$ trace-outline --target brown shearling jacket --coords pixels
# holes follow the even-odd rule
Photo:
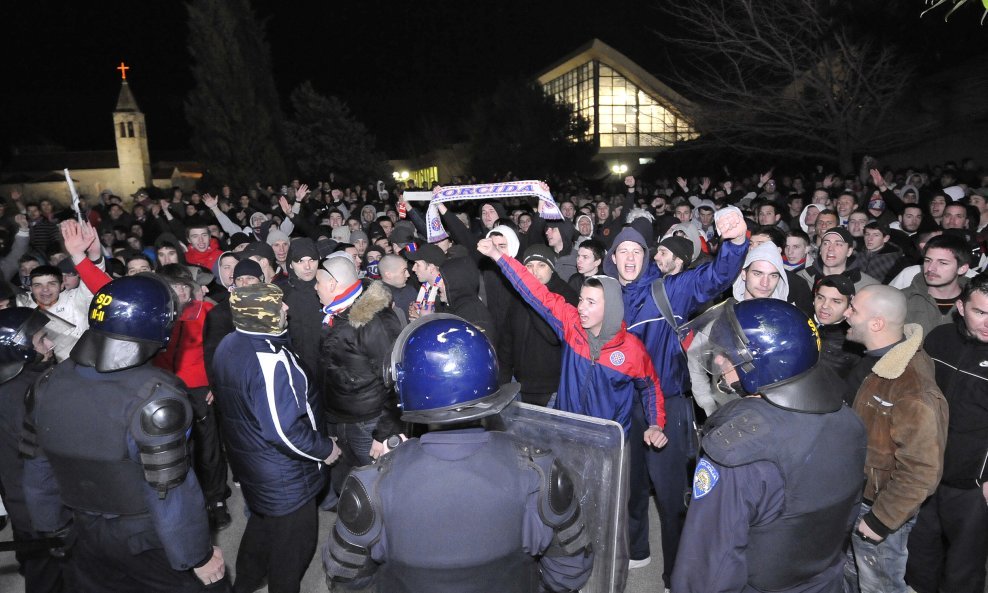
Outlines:
[[[866,458],[864,499],[873,502],[871,512],[863,518],[868,525],[883,537],[896,530],[916,514],[922,502],[934,492],[941,478],[948,422],[948,405],[936,383],[934,366],[929,356],[922,350],[923,332],[919,324],[906,324],[905,330],[906,339],[882,356],[858,389],[853,408],[861,418],[868,433],[868,449]]]

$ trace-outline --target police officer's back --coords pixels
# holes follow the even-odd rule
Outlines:
[[[553,591],[576,590],[588,580],[593,562],[588,533],[567,470],[547,451],[519,444],[502,432],[487,430],[479,419],[492,419],[517,395],[517,383],[497,389],[496,354],[479,329],[454,316],[437,314],[421,318],[406,328],[396,343],[392,364],[404,421],[430,425],[430,431],[420,438],[407,440],[373,465],[353,470],[343,487],[335,530],[322,555],[329,582],[364,588],[376,575],[378,591],[434,592],[505,591],[531,592],[540,590],[540,582]]]
[[[73,349],[69,358],[39,379],[28,398],[23,447],[30,458],[25,463],[25,490],[34,527],[41,532],[69,534],[78,540],[69,552],[77,569],[79,591],[193,591],[223,578],[224,564],[218,549],[211,546],[203,494],[188,464],[187,432],[191,423],[191,408],[181,383],[175,376],[152,366],[147,362],[167,341],[175,313],[174,297],[169,287],[149,274],[116,279],[95,294],[89,313],[90,326]]]

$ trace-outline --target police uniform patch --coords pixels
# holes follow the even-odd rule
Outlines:
[[[624,363],[626,359],[624,354],[620,351],[614,351],[609,357],[610,363],[615,366],[619,366]]]
[[[695,471],[693,482],[693,499],[698,499],[702,498],[712,490],[719,480],[719,473],[715,467],[704,457],[699,463]]]

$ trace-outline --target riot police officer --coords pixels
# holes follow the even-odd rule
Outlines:
[[[436,314],[418,319],[403,330],[394,347],[391,368],[405,422],[430,425],[428,434],[403,442],[373,465],[353,470],[341,491],[337,524],[322,554],[329,584],[342,583],[349,588],[362,588],[377,577],[377,590],[415,592],[538,591],[541,584],[553,591],[577,590],[589,579],[593,561],[589,537],[569,473],[549,451],[519,443],[503,432],[490,429],[499,412],[517,396],[517,383],[498,388],[496,354],[483,333],[471,324],[453,315]]]
[[[94,295],[88,314],[89,328],[73,348],[68,359],[40,377],[28,395],[23,446],[26,454],[24,487],[34,528],[47,534],[59,534],[76,543],[69,549],[79,592],[136,591],[196,591],[213,582],[225,587],[223,554],[211,545],[204,499],[194,473],[189,471],[188,431],[192,420],[190,403],[180,381],[174,375],[149,365],[149,359],[167,343],[175,314],[175,297],[168,286],[149,274],[113,280]]]
[[[53,593],[64,590],[63,571],[63,560],[52,556],[46,547],[37,547],[37,540],[43,538],[33,529],[26,504],[23,486],[23,460],[19,455],[20,432],[24,421],[24,397],[34,380],[55,363],[54,352],[55,338],[69,335],[72,326],[50,315],[43,310],[24,307],[15,307],[0,310],[0,491],[12,524],[14,541],[23,546],[16,554],[26,591],[33,593]]]
[[[841,591],[845,558],[842,550],[857,516],[866,447],[865,429],[856,414],[843,404],[839,381],[830,367],[818,364],[820,341],[815,325],[794,306],[778,299],[754,299],[738,303],[731,299],[691,322],[690,327],[704,333],[709,343],[702,355],[711,370],[719,372],[741,397],[718,410],[704,425],[703,455],[695,471],[692,496],[672,581],[672,590],[683,593],[717,591],[784,591],[823,592]]]

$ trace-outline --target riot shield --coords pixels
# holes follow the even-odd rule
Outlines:
[[[515,401],[500,412],[506,432],[519,442],[548,449],[564,464],[573,478],[582,508],[583,516],[592,538],[595,555],[594,567],[588,583],[580,590],[584,593],[623,592],[628,574],[629,547],[627,525],[627,507],[629,488],[629,464],[622,426],[616,422],[522,403]]]

